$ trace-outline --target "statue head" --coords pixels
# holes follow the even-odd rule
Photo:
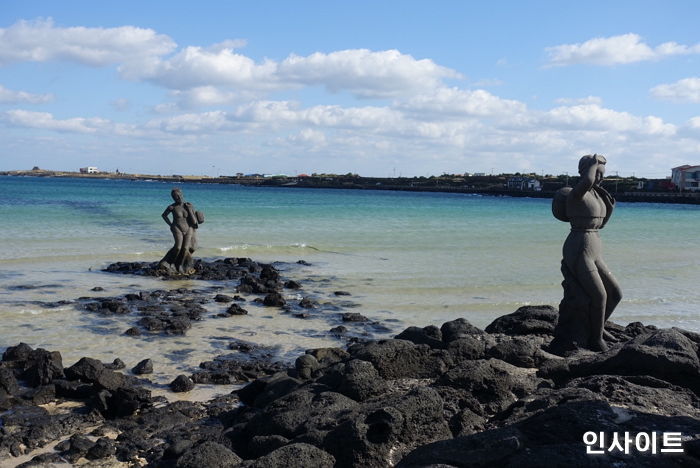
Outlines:
[[[581,175],[590,167],[595,164],[597,164],[597,168],[595,178],[595,183],[599,185],[601,181],[602,182],[605,171],[606,160],[605,156],[594,154],[592,155],[586,155],[581,158],[579,162],[578,169],[579,174]]]
[[[177,203],[184,201],[184,197],[181,189],[176,187],[172,189],[171,194],[172,199]]]

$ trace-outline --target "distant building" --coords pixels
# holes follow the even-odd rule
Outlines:
[[[672,169],[671,181],[682,191],[686,190],[691,191],[700,191],[700,165],[684,165],[673,168]]]
[[[99,171],[97,167],[89,166],[88,167],[84,167],[79,169],[81,174],[82,173],[91,174],[98,173]]]
[[[510,190],[533,191],[541,191],[541,185],[540,181],[534,178],[530,177],[512,177],[507,180],[507,188]]]

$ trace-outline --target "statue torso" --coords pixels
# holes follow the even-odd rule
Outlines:
[[[583,230],[594,229],[600,229],[607,214],[606,204],[598,193],[594,190],[589,190],[579,199],[572,197],[570,193],[567,198],[566,211],[567,216],[570,220],[572,229],[579,229]]]

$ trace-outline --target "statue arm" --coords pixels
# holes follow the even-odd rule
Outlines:
[[[595,183],[598,166],[601,162],[597,154],[591,161],[590,165],[581,172],[581,177],[577,185],[572,190],[570,196],[576,198],[580,198],[592,188]]]
[[[185,203],[188,213],[188,217],[189,223],[194,229],[198,229],[198,225],[194,207],[191,203]]]
[[[169,226],[173,225],[172,224],[172,221],[170,220],[168,216],[172,211],[172,206],[168,206],[164,211],[162,214],[162,217]]]

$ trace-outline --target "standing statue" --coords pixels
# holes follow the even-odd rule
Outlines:
[[[562,265],[564,296],[559,307],[559,319],[551,346],[552,350],[563,351],[583,347],[596,351],[607,351],[605,338],[614,342],[614,337],[604,330],[604,325],[622,298],[620,286],[604,262],[602,256],[602,245],[599,233],[611,217],[615,200],[601,185],[605,170],[606,159],[599,154],[582,156],[579,162],[580,180],[576,186],[560,189],[554,196],[552,210],[555,217],[571,224],[571,230],[564,244]]]
[[[174,240],[174,245],[158,264],[158,269],[173,273],[188,275],[194,273],[192,253],[193,254],[197,247],[196,232],[200,224],[204,222],[203,212],[196,211],[191,203],[185,202],[181,189],[175,188],[170,192],[174,203],[168,206],[162,214],[163,219],[170,227]],[[172,213],[172,222],[168,216]]]

